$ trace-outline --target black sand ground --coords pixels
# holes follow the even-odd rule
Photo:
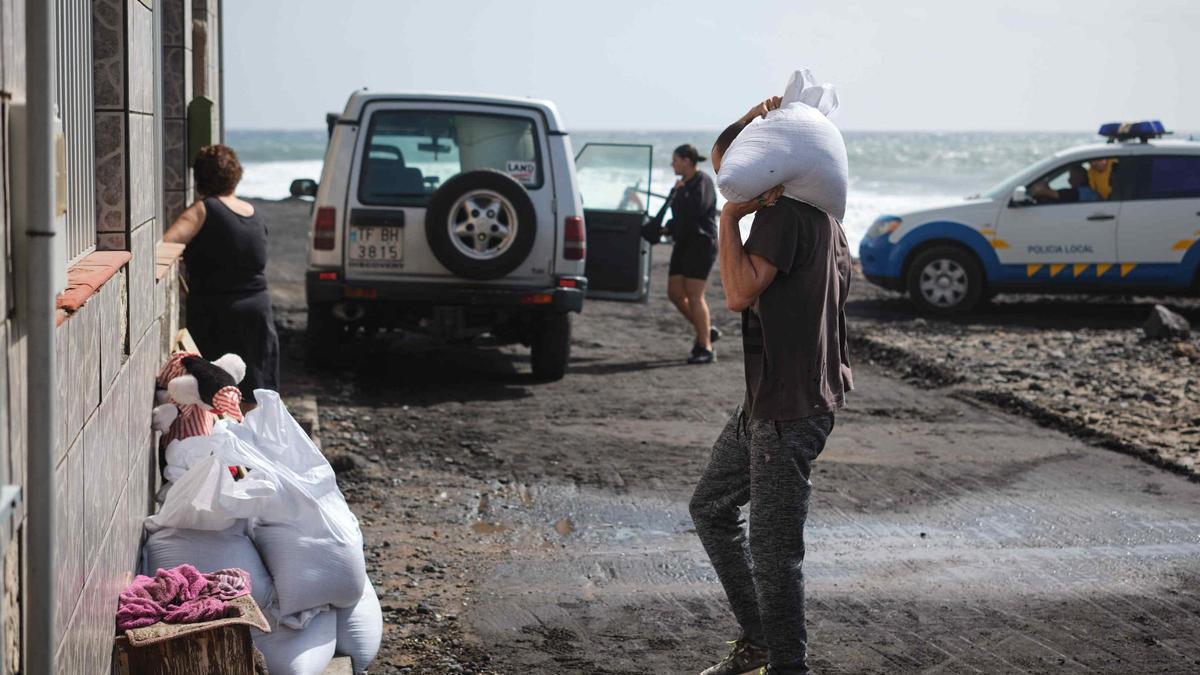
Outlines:
[[[262,205],[272,222],[272,287],[277,296],[285,353],[283,390],[318,397],[324,447],[343,470],[339,480],[363,523],[372,573],[388,619],[384,650],[372,672],[696,673],[721,655],[736,629],[691,526],[685,505],[715,436],[742,389],[736,317],[720,307],[720,288],[709,292],[718,323],[726,332],[716,366],[687,367],[681,361],[690,343],[685,328],[661,296],[665,250],[656,251],[656,295],[648,306],[591,302],[576,319],[571,373],[561,382],[537,385],[528,376],[527,352],[519,347],[468,349],[361,341],[347,347],[344,368],[306,371],[300,341],[305,205]],[[809,615],[813,660],[819,672],[1195,672],[1200,664],[1200,485],[1118,453],[1089,445],[921,379],[907,383],[858,355],[857,388],[816,468],[808,541]]]

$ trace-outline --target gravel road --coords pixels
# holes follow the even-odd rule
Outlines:
[[[683,366],[690,337],[661,294],[667,250],[656,249],[656,295],[648,305],[590,302],[574,322],[572,370],[562,382],[538,385],[528,376],[527,351],[520,348],[453,348],[412,341],[364,340],[353,344],[340,370],[308,371],[301,363],[304,204],[262,204],[271,222],[273,287],[284,345],[284,394],[315,396],[320,406],[321,440],[366,534],[368,560],[387,618],[385,647],[372,673],[696,673],[720,656],[737,630],[692,528],[686,505],[711,443],[743,389],[737,317],[719,308],[715,318],[726,334],[714,366]],[[813,662],[819,672],[1195,672],[1200,667],[1200,483],[1009,413],[941,376],[955,369],[886,357],[859,340],[855,349],[857,390],[815,469],[806,566]],[[851,330],[921,334],[899,303],[858,283]],[[1077,313],[1140,312],[1065,300]],[[709,302],[721,308],[719,283],[714,283]]]

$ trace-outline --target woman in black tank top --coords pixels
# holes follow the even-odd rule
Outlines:
[[[267,258],[266,223],[251,204],[235,197],[234,190],[242,175],[242,168],[233,150],[222,145],[204,147],[198,154],[193,168],[197,193],[202,196],[178,217],[164,234],[163,241],[186,244],[183,256],[188,275],[187,328],[204,358],[213,360],[226,353],[237,353],[246,363],[246,376],[239,385],[247,408],[253,407],[255,388],[278,390],[279,350],[265,274]]]

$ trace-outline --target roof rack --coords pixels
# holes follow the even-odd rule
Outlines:
[[[1161,121],[1155,120],[1147,120],[1132,122],[1115,122],[1102,124],[1099,129],[1098,134],[1107,138],[1109,143],[1121,142],[1135,140],[1145,143],[1152,139],[1160,138],[1173,132],[1167,131]]]

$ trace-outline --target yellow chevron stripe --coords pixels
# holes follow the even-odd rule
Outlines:
[[[995,235],[996,231],[990,228],[984,228],[980,229],[980,233],[986,236],[990,236]]]
[[[1137,264],[1131,264],[1127,263],[1120,266],[1120,272],[1122,277],[1127,276],[1131,271],[1137,267]]]
[[[990,242],[995,249],[1007,249],[1011,247],[1006,241],[999,239],[994,239]]]
[[[1078,277],[1090,267],[1090,264],[1073,264],[1073,273],[1074,277]]]
[[[1193,239],[1185,239],[1177,242],[1173,245],[1172,250],[1180,251],[1181,250],[1186,250],[1191,247],[1195,240]]]
[[[1050,276],[1054,277],[1066,267],[1066,264],[1050,264]]]
[[[1028,264],[1027,267],[1027,277],[1031,277],[1035,275],[1043,266],[1042,264]]]
[[[1098,264],[1096,272],[1098,278],[1102,276],[1110,269],[1114,266],[1111,264]]]

